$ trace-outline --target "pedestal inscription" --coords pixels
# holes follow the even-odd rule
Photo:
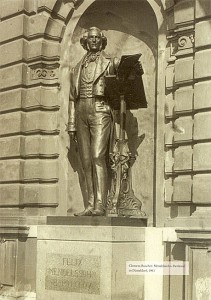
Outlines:
[[[100,256],[80,255],[76,256],[72,255],[54,254],[46,253],[46,261],[45,284],[45,289],[51,290],[80,293],[93,294],[100,295],[100,281],[101,261]]]

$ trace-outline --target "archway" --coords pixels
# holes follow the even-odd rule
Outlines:
[[[109,42],[105,51],[113,56],[119,57],[123,54],[142,53],[141,59],[145,72],[143,78],[148,104],[148,108],[128,113],[128,134],[131,140],[131,146],[137,159],[133,167],[133,185],[136,196],[143,202],[143,207],[150,219],[149,223],[152,224],[153,208],[153,199],[155,183],[155,176],[154,172],[155,168],[155,113],[156,83],[158,32],[158,27],[155,13],[150,5],[147,1],[121,1],[115,2],[98,0],[93,2],[84,10],[82,14],[76,13],[77,18],[72,18],[67,26],[61,46],[61,64],[60,81],[62,85],[60,97],[61,103],[61,114],[60,125],[63,156],[62,160],[68,165],[67,155],[69,154],[64,150],[64,146],[68,146],[69,141],[65,129],[65,121],[67,118],[67,114],[69,82],[69,69],[77,63],[84,53],[84,51],[80,45],[79,39],[83,31],[90,26],[96,26],[104,30]],[[79,163],[77,154],[72,147],[69,157],[73,165],[65,169],[66,175],[60,173],[62,177],[62,181],[67,183],[65,190],[61,189],[62,198],[67,197],[69,212],[71,213],[82,208],[83,204],[80,188],[78,183]],[[139,135],[141,146],[134,144]],[[84,179],[79,176],[82,183]]]

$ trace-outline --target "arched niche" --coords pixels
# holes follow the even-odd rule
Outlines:
[[[156,15],[149,1],[144,0],[136,1],[113,1],[95,0],[85,4],[81,4],[80,9],[75,12],[67,25],[61,45],[61,61],[60,76],[61,88],[60,99],[61,103],[60,126],[61,132],[60,137],[61,153],[60,158],[62,165],[60,173],[61,176],[60,181],[60,194],[62,198],[67,200],[67,209],[71,215],[76,210],[83,209],[83,199],[79,183],[83,186],[83,176],[80,169],[80,163],[77,152],[73,144],[69,152],[65,149],[69,146],[69,139],[65,131],[67,120],[68,94],[69,92],[69,71],[81,58],[85,53],[79,42],[81,34],[88,28],[92,26],[96,26],[102,29],[108,39],[108,45],[105,50],[110,55],[119,57],[123,54],[142,53],[141,60],[145,72],[143,78],[148,105],[148,108],[128,112],[127,130],[130,144],[130,148],[137,156],[136,161],[132,168],[133,183],[133,187],[135,194],[143,203],[143,209],[147,214],[149,218],[149,225],[153,225],[153,218],[155,207],[155,177],[156,161],[155,157],[156,145],[157,88],[156,83],[158,67],[159,50],[158,46],[162,28],[162,24],[160,15],[160,6],[154,3],[157,8],[158,15]]]

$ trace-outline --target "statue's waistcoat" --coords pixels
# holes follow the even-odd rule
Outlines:
[[[91,80],[87,80],[85,72],[83,71],[84,65],[83,67],[84,58],[79,62],[75,68],[74,72],[75,94],[75,99],[79,99],[81,97],[88,97],[104,96],[105,92],[105,81],[104,74],[109,72],[109,66],[111,63],[111,59],[102,52],[99,57],[96,63],[94,61],[95,67],[94,65],[95,69],[92,77]]]

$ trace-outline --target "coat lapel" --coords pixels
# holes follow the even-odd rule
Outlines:
[[[80,84],[80,79],[81,71],[84,59],[87,56],[85,55],[84,55],[80,62],[77,64],[74,70],[74,84],[76,91],[76,96],[80,95],[79,94]]]
[[[103,52],[102,52],[100,56],[99,57],[96,68],[94,78],[94,82],[104,73],[110,62],[109,56],[108,58]],[[74,77],[73,77],[75,89],[76,89],[76,98],[79,94],[80,84],[80,81],[81,71],[84,59],[86,56],[86,54],[76,66],[74,70]]]
[[[102,52],[100,56],[99,57],[96,68],[94,77],[94,81],[92,82],[94,82],[104,73],[110,62],[109,57],[108,57]]]

